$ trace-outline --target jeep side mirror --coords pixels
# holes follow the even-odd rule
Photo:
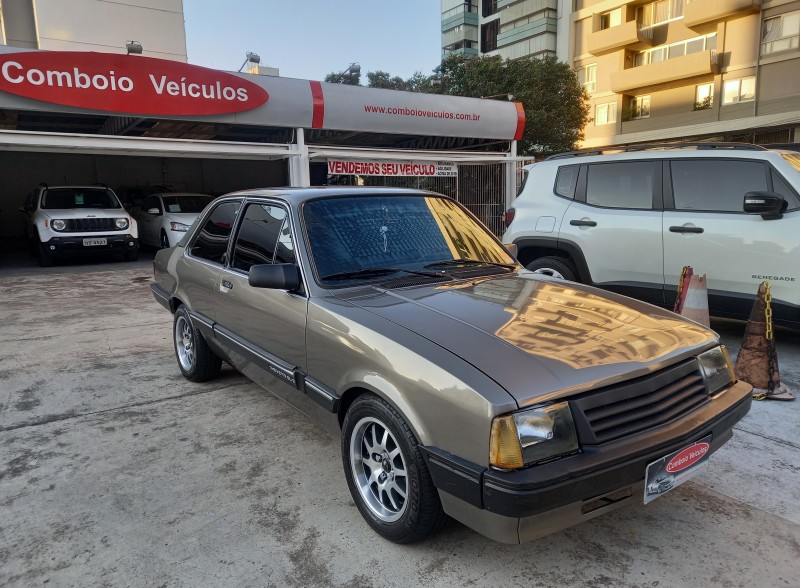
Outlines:
[[[248,279],[249,285],[256,288],[279,289],[291,291],[299,289],[301,283],[299,269],[295,264],[287,263],[281,264],[260,264],[251,266]]]
[[[784,197],[780,194],[774,192],[762,191],[752,191],[745,194],[744,198],[743,207],[744,212],[751,214],[760,214],[764,220],[773,220],[782,218],[784,210],[788,207]]]

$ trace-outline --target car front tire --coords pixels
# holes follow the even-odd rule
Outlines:
[[[422,540],[441,528],[446,520],[437,491],[434,486],[415,437],[404,419],[384,400],[371,394],[365,394],[356,399],[349,409],[343,422],[342,455],[346,479],[355,504],[366,521],[379,535],[396,543],[410,543]]]
[[[577,271],[568,259],[552,256],[546,256],[534,260],[525,267],[527,269],[536,273],[550,276],[561,279],[572,281],[578,281],[577,276]]]
[[[165,249],[170,247],[168,236],[164,230],[162,230],[160,236],[160,247],[161,249]]]
[[[179,367],[184,377],[191,381],[198,382],[204,382],[215,378],[219,375],[222,361],[208,346],[202,334],[192,325],[188,311],[182,304],[175,312],[173,326],[173,335],[174,347]]]

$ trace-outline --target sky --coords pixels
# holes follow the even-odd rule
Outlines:
[[[440,0],[265,0],[183,0],[188,56],[189,63],[221,70],[236,71],[241,67],[249,50],[261,56],[261,65],[279,68],[281,77],[321,80],[329,73],[345,71],[353,61],[361,65],[362,84],[366,84],[366,74],[370,71],[383,70],[394,76],[408,78],[418,70],[428,75],[441,61]]]

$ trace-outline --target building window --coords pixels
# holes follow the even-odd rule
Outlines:
[[[748,77],[732,80],[728,80],[724,82],[722,104],[736,104],[736,103],[753,101],[755,97],[755,76]]]
[[[487,17],[496,14],[498,10],[498,5],[497,7],[498,1],[496,0],[484,0],[482,4],[482,16]]]
[[[714,90],[714,83],[707,83],[696,86],[696,92],[694,110],[702,110],[710,108],[713,104]]]
[[[703,51],[714,51],[716,48],[716,32],[712,34],[658,47],[648,50],[640,52],[634,55],[634,67],[655,63]]]
[[[499,19],[497,19],[485,24],[481,25],[481,52],[484,53],[496,50],[497,48],[497,42],[499,23]]]
[[[639,96],[631,98],[630,109],[630,119],[638,119],[649,118],[650,114],[650,106],[651,98],[648,94],[647,96]]]
[[[797,49],[800,43],[800,11],[795,11],[773,18],[766,19],[763,24],[762,41],[762,54],[768,54],[793,49]]]
[[[616,122],[616,102],[611,103],[597,104],[595,110],[595,126],[611,124]]]
[[[596,64],[590,64],[579,68],[577,72],[578,80],[582,87],[588,92],[594,92],[596,89],[596,71],[597,67]]]
[[[600,29],[603,30],[623,24],[622,23],[622,7],[620,7],[600,15]]]
[[[659,0],[637,8],[637,20],[639,27],[650,27],[683,17],[683,10],[684,0]]]

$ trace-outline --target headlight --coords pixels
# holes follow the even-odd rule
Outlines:
[[[575,427],[569,407],[565,401],[557,404],[541,406],[497,417],[493,420],[490,445],[490,465],[502,469],[516,469],[555,457],[575,452],[579,449]]]
[[[727,387],[736,380],[733,365],[726,347],[721,345],[699,355],[697,359],[700,366],[703,377],[705,381],[708,394],[713,395]]]
[[[170,227],[172,231],[181,232],[187,232],[190,227],[191,226],[181,223],[175,222],[171,222]]]
[[[56,220],[52,220],[51,225],[52,229],[58,231],[63,231],[66,227],[66,221],[61,219],[54,219]]]
[[[115,224],[118,229],[124,229],[128,227],[128,222],[129,222],[127,218],[116,218],[115,220]]]

